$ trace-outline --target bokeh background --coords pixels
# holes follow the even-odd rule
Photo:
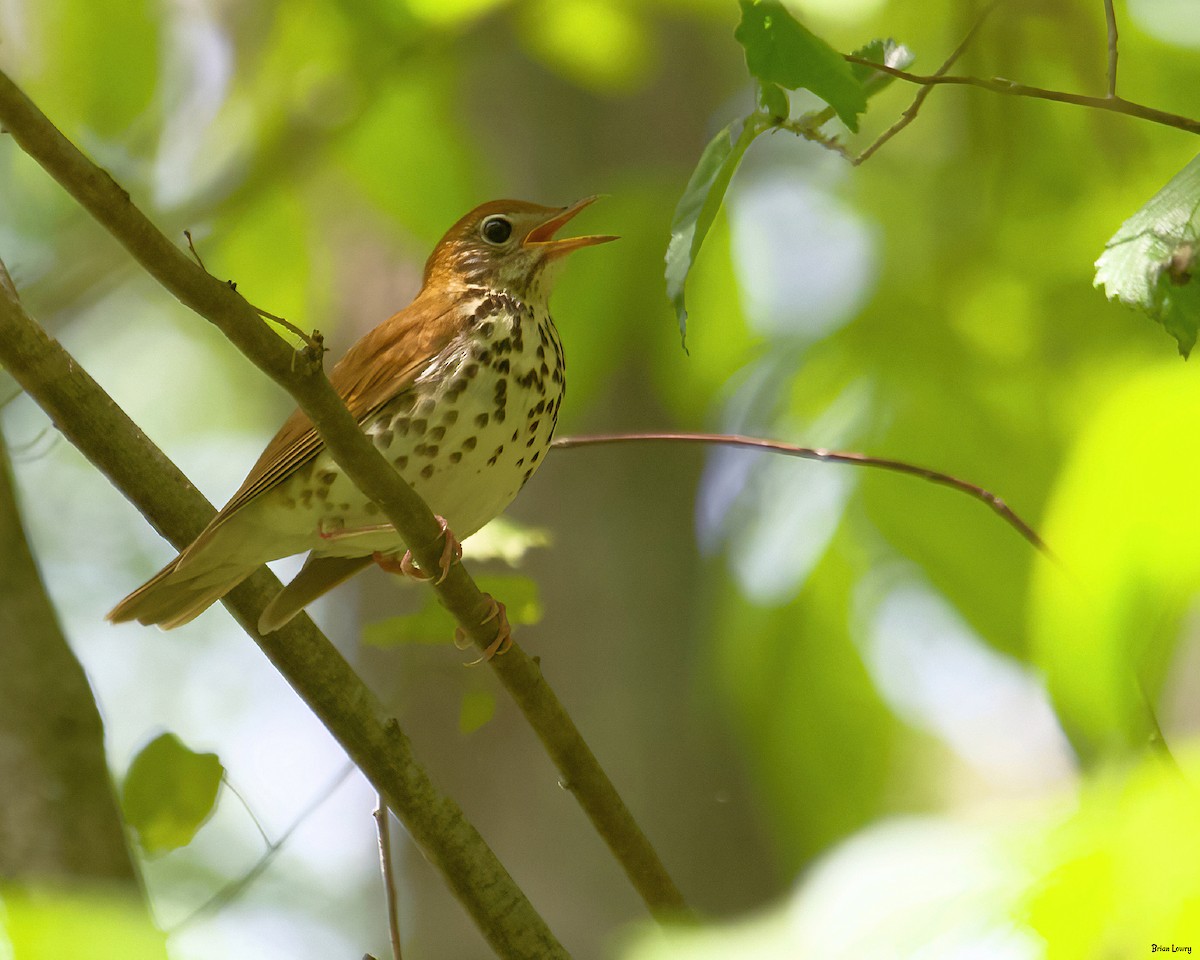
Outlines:
[[[448,645],[365,646],[364,628],[421,604],[421,595],[371,570],[312,612],[395,712],[438,784],[456,798],[575,958],[1148,956],[1150,942],[1200,944],[1197,803],[1176,770],[1150,750],[1150,703],[1185,774],[1200,719],[1198,379],[1159,327],[1092,289],[1093,262],[1114,230],[1197,152],[1192,136],[1117,115],[963,89],[935,90],[915,124],[860,168],[782,132],[752,146],[690,280],[688,354],[682,348],[661,275],[672,210],[704,145],[721,126],[754,107],[731,0],[174,0],[0,0],[0,66],[173,237],[190,228],[206,266],[263,308],[326,334],[335,354],[415,295],[424,258],[446,227],[478,202],[506,195],[555,205],[604,192],[579,226],[623,241],[574,255],[553,302],[570,365],[560,433],[676,429],[738,432],[897,457],[951,472],[997,492],[1046,536],[1060,562],[1047,562],[982,504],[907,477],[749,454],[654,445],[555,452],[509,513],[549,537],[518,564],[539,589],[542,621],[520,632],[694,907],[712,926],[660,935],[494,678]],[[103,623],[104,612],[173,553],[6,379],[2,418],[41,570],[100,702],[114,776],[162,730],[221,757],[233,786],[190,846],[143,864],[150,900],[175,958],[316,959],[388,954],[369,786],[344,770],[343,754],[220,607],[173,634]],[[27,306],[217,504],[234,490],[291,403],[216,333],[166,294],[10,141],[0,139],[0,249]],[[1001,3],[961,64],[962,71],[1102,94],[1105,20],[1100,0]],[[1200,114],[1200,8],[1188,0],[1119,1],[1122,94],[1177,113]],[[892,35],[931,73],[976,19],[979,3],[797,0],[796,15],[842,51]],[[491,953],[432,870],[397,830],[405,956],[483,958]],[[250,869],[264,848],[247,806],[272,838],[301,823],[258,881],[217,912],[191,916],[219,887]],[[897,83],[873,99],[858,146],[891,124],[916,91]],[[464,734],[462,706],[491,698],[495,716]]]

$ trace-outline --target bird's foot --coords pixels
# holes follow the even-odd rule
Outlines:
[[[485,623],[498,618],[498,628],[496,638],[483,650],[483,655],[479,660],[473,661],[471,665],[485,661],[489,661],[497,655],[505,653],[512,645],[512,632],[506,613],[505,605],[501,602],[497,601],[489,594],[484,594],[490,606],[490,613],[480,622]],[[465,649],[470,646],[471,640],[460,626],[455,632],[454,643],[460,649]]]
[[[449,529],[447,521],[442,516],[435,516],[441,528],[444,545],[439,564],[441,574],[435,581],[433,575],[424,572],[414,563],[411,550],[407,550],[398,561],[394,554],[385,554],[377,551],[371,556],[377,565],[388,572],[409,577],[415,580],[426,582],[432,580],[439,585],[445,580],[453,563],[462,557],[462,545]]]

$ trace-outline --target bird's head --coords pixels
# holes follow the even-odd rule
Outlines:
[[[598,197],[589,197],[567,207],[547,207],[518,200],[497,200],[481,205],[459,220],[438,243],[426,264],[424,285],[477,285],[509,292],[523,300],[547,296],[555,267],[567,253],[583,247],[615,240],[616,236],[602,235],[555,238],[554,233]]]

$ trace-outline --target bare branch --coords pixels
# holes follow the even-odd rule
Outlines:
[[[798,446],[780,441],[726,434],[639,433],[582,436],[560,438],[553,441],[553,446],[565,449],[587,446],[645,441],[663,441],[730,446],[759,449],[804,459],[877,468],[910,475],[960,491],[989,506],[1025,539],[1040,551],[1052,557],[1051,551],[1036,531],[998,496],[977,485],[945,473],[898,460],[876,457],[854,452],[843,452]]]
[[[914,120],[925,100],[932,91],[933,86],[925,86],[918,93],[910,105],[903,113],[900,118],[859,155],[850,161],[856,166],[860,165],[868,159],[886,143]],[[934,76],[944,76],[964,53],[990,14],[1001,0],[992,0],[981,11],[963,39],[951,54],[935,72]]]
[[[911,83],[924,86],[953,85],[974,87],[1005,95],[1061,102],[1134,117],[1200,135],[1200,120],[1177,115],[1118,97],[1096,97],[1034,87],[1001,78],[988,79],[970,76],[950,75],[919,75],[896,69],[853,55],[844,55],[847,61],[863,65]]]

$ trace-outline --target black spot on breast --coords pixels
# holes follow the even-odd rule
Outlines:
[[[430,430],[428,435],[431,440],[438,441],[444,437],[446,431],[444,426],[439,426]]]
[[[452,426],[457,422],[459,415],[458,410],[450,409],[443,415],[443,423],[447,426]],[[440,439],[440,436],[436,439]]]
[[[536,436],[532,436],[527,440],[526,445],[528,447],[532,447],[537,440]]]
[[[494,411],[493,416],[497,423],[503,423],[506,418],[505,406],[500,406]]]
[[[502,374],[506,374],[510,372],[510,361],[506,358],[495,362],[494,367],[495,371]]]
[[[392,424],[392,428],[399,437],[407,437],[410,427],[410,422],[408,418],[404,417],[397,417]]]
[[[429,464],[421,470],[420,474],[423,478],[428,479],[432,476],[434,472],[434,468],[432,464]]]
[[[412,429],[419,435],[423,435],[425,433],[428,424],[426,419],[422,418],[411,420]]]
[[[398,470],[403,471],[407,467],[408,461],[408,456],[401,456],[395,459],[394,463],[397,469]]]
[[[522,486],[528,481],[534,472],[534,468],[530,467],[525,473],[522,482]]]
[[[528,428],[530,433],[535,433],[540,425],[540,419],[535,419],[530,423]]]
[[[477,444],[477,436],[472,436],[464,440],[461,446],[463,450],[469,451],[474,449]]]
[[[532,456],[530,462],[532,463],[536,463],[540,456],[540,451],[536,451]]]
[[[329,495],[329,489],[325,487],[319,487],[314,491],[315,495],[318,500],[326,500]]]
[[[487,426],[489,419],[489,415],[485,412],[476,416],[474,422],[479,428],[483,428]]]
[[[517,460],[515,465],[518,469],[519,468],[524,465],[524,458],[522,457]]]
[[[461,460],[463,455],[461,451],[455,451],[450,453],[448,459],[450,463],[457,463]]]
[[[487,339],[492,337],[494,332],[494,322],[489,320],[480,324],[479,333],[483,338]]]
[[[548,365],[544,361],[540,365],[540,374],[544,377],[549,375],[549,369]]]
[[[518,440],[519,436],[519,430],[514,430],[511,439],[514,442]]]
[[[317,474],[318,482],[324,485],[330,485],[337,479],[337,473],[333,471],[322,471]]]

